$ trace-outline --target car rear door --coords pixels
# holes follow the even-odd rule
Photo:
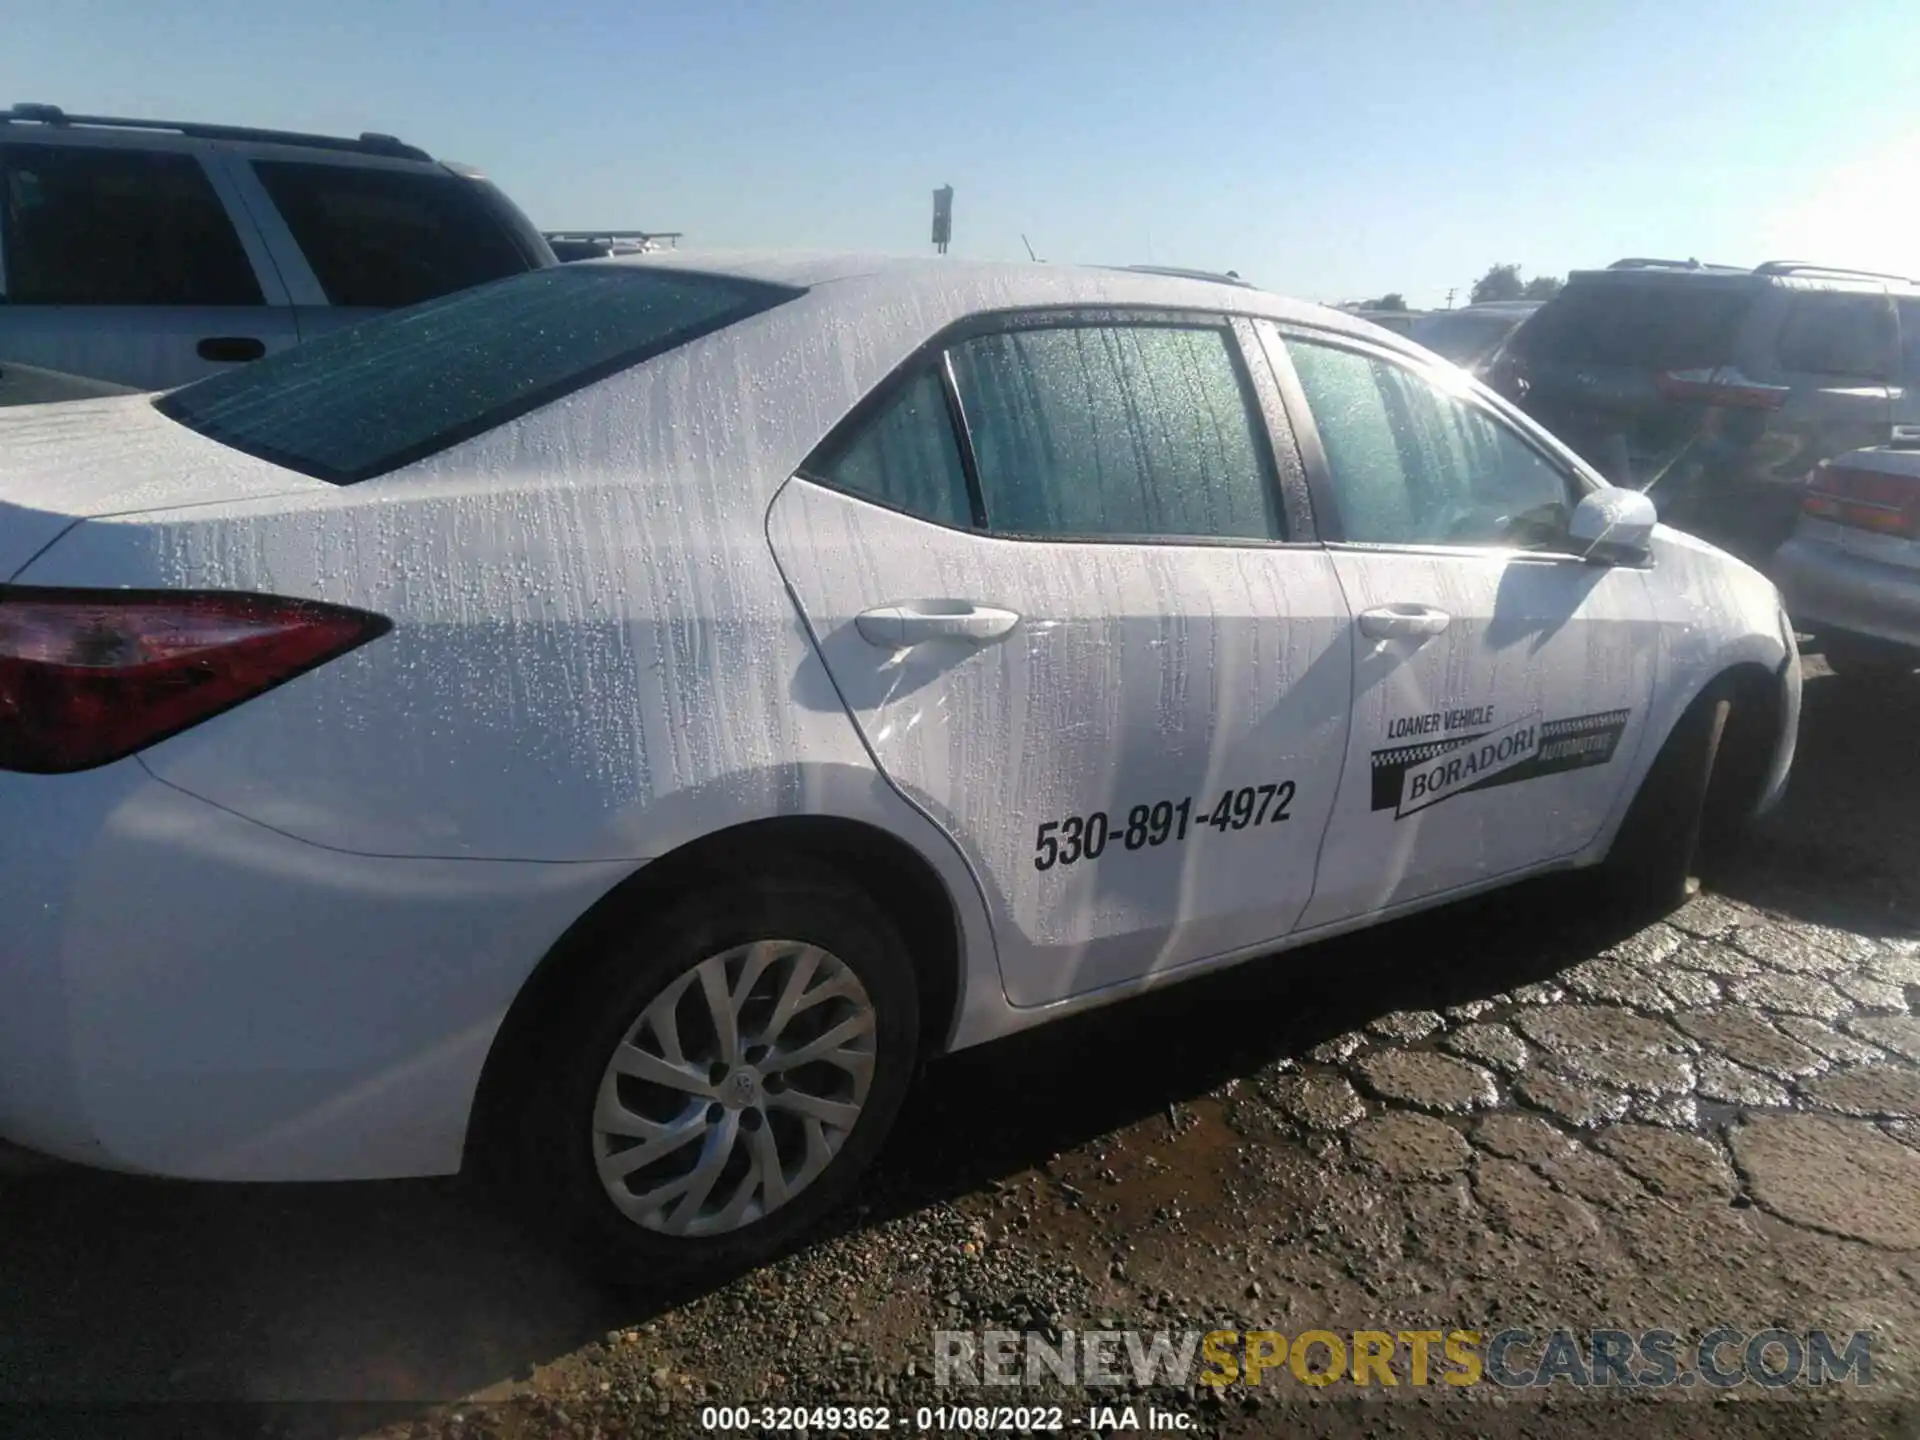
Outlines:
[[[1353,724],[1344,769],[1304,926],[1331,924],[1481,883],[1578,853],[1597,836],[1613,808],[1645,729],[1661,640],[1642,572],[1587,563],[1571,553],[1566,528],[1586,482],[1479,398],[1459,371],[1417,364],[1391,351],[1319,332],[1263,328],[1295,416],[1320,526],[1353,615]]]
[[[1883,445],[1891,438],[1894,386],[1900,374],[1900,330],[1894,300],[1884,285],[1870,281],[1809,283],[1788,279],[1775,290],[1777,328],[1767,352],[1773,368],[1760,377],[1785,390],[1775,427],[1781,442],[1756,455],[1755,478],[1790,491],[1797,507],[1798,494],[1815,463],[1852,450]]]
[[[948,832],[972,864],[994,917],[1006,990],[1015,1005],[1033,1006],[1271,942],[1291,931],[1306,904],[1346,742],[1351,667],[1347,612],[1329,556],[1313,542],[1301,471],[1269,371],[1248,367],[1249,326],[1215,315],[1053,313],[996,317],[932,345],[850,418],[782,490],[767,519],[770,541],[844,703],[889,782]]]
[[[205,157],[171,137],[143,138],[141,146],[8,140],[0,147],[0,358],[148,390],[166,388],[212,374],[296,342],[287,296],[260,236]]]

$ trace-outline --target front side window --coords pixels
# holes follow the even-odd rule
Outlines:
[[[1783,369],[1805,373],[1879,379],[1886,375],[1890,343],[1896,322],[1890,299],[1876,295],[1816,293],[1797,295],[1787,317],[1779,342],[1779,359]]]
[[[555,266],[373,318],[169,393],[155,402],[162,413],[216,441],[306,474],[343,484],[382,474],[512,420],[595,381],[791,299],[798,291],[713,275],[633,267]]]
[[[989,526],[994,532],[1055,538],[1284,538],[1272,467],[1225,328],[1134,324],[1076,324],[1012,331],[961,341],[950,352]]]
[[[1320,436],[1344,539],[1362,544],[1425,544],[1552,549],[1564,547],[1576,495],[1569,477],[1498,420],[1400,364],[1348,350],[1290,337],[1286,343]]]
[[[452,174],[293,161],[256,161],[253,166],[330,302],[334,306],[394,308],[410,305],[524,271],[529,264],[471,183]]]
[[[0,170],[4,171],[3,239],[7,265],[5,300],[14,305],[232,306],[263,304],[259,283],[225,208],[195,156],[165,151],[21,144],[0,148]]]
[[[881,409],[824,458],[808,462],[804,473],[830,486],[921,518],[955,527],[971,526],[972,516],[962,459],[939,373],[929,365],[900,387]]]

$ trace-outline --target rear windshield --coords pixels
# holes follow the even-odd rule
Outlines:
[[[1572,283],[1534,315],[1514,340],[1516,350],[1530,360],[1662,370],[1708,367],[1728,362],[1739,327],[1759,290],[1749,283],[1721,284],[1688,280],[1627,283]]]
[[[171,392],[155,401],[162,413],[214,440],[317,478],[344,484],[383,474],[484,432],[594,382],[796,296],[795,290],[719,276],[628,266],[582,265],[542,269],[371,319]]]

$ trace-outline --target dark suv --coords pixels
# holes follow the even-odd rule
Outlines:
[[[1487,381],[1546,425],[1617,482],[1649,491],[1668,521],[1762,563],[1793,529],[1808,474],[1819,461],[1856,449],[1889,443],[1895,425],[1920,421],[1920,291],[1908,280],[1784,260],[1752,269],[1655,259],[1625,259],[1602,271],[1574,272],[1563,289],[1514,333],[1487,368]]]

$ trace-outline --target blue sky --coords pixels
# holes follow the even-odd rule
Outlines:
[[[1415,304],[1437,304],[1497,259],[1552,273],[1635,253],[1742,263],[1782,256],[1920,272],[1920,5],[1908,0],[1667,0],[1245,3],[1020,0],[614,3],[610,0],[301,0],[0,0],[0,103],[34,99],[82,110],[346,132],[379,129],[487,169],[540,224],[681,228],[695,244],[926,251],[932,187],[955,186],[955,254],[1022,259],[1024,233],[1043,259],[1231,267],[1273,290],[1335,301],[1398,288]]]

